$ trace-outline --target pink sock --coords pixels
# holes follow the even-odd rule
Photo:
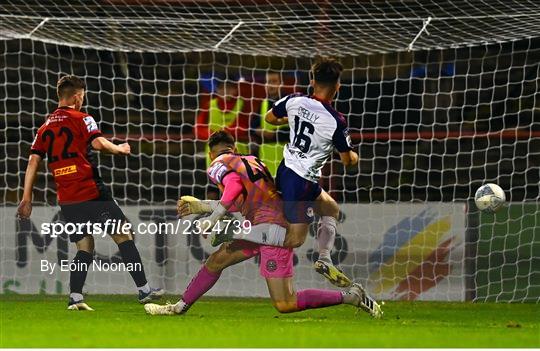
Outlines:
[[[341,304],[343,301],[343,294],[339,291],[333,290],[311,289],[305,289],[297,292],[297,306],[299,310],[319,308]]]
[[[213,287],[220,277],[220,273],[215,273],[211,272],[203,265],[197,274],[194,276],[183,294],[182,299],[186,304],[191,305],[199,299],[203,295],[209,290]]]

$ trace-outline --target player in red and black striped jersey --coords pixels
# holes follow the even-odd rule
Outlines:
[[[18,208],[18,216],[22,219],[29,218],[32,211],[32,192],[39,165],[43,158],[47,158],[48,167],[53,175],[56,184],[58,201],[65,221],[71,223],[105,223],[109,220],[118,223],[128,221],[101,180],[98,170],[92,159],[92,149],[119,155],[130,155],[130,147],[127,143],[115,145],[103,137],[93,117],[81,111],[85,94],[85,83],[80,79],[72,75],[62,77],[57,84],[59,106],[39,129],[33,143],[25,177],[23,198]],[[70,234],[70,241],[76,243],[78,251],[73,261],[78,269],[70,272],[70,294],[68,309],[77,310],[86,310],[91,309],[84,302],[82,291],[88,269],[93,260],[94,248],[94,239],[91,233],[84,232],[88,227],[82,227],[83,233]],[[152,288],[148,285],[139,253],[133,241],[133,233],[108,232],[118,246],[123,260],[131,275],[139,291],[139,301],[143,303],[159,298],[164,290]]]
[[[99,149],[104,146],[110,148],[110,153],[130,155],[130,144],[112,145],[106,141],[100,140],[101,133],[93,117],[70,106],[60,106],[54,112],[49,115],[45,123],[39,128],[31,148],[30,152],[48,160],[48,167],[53,175],[56,184],[58,201],[60,205],[78,203],[95,199],[101,196],[105,189],[95,166],[92,162],[92,151],[89,146]]]

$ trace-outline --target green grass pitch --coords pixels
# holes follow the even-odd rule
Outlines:
[[[408,302],[386,302],[384,320],[373,320],[366,314],[347,306],[306,311],[294,314],[279,315],[266,299],[223,299],[211,298],[200,300],[185,316],[148,316],[133,296],[88,296],[87,301],[97,311],[91,312],[67,311],[65,296],[25,295],[1,295],[0,300],[0,347],[7,347],[540,347],[540,304]],[[169,301],[176,301],[177,297],[169,297]]]

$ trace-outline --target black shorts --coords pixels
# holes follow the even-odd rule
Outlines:
[[[108,196],[103,196],[99,198],[79,203],[60,205],[62,214],[65,222],[74,224],[91,222],[91,224],[96,223],[104,224],[109,218],[111,221],[116,220],[116,223],[128,220],[114,199]],[[81,240],[84,236],[89,235],[89,233],[79,234],[76,233],[68,235],[71,242],[75,243]],[[109,230],[107,234],[113,234]],[[112,222],[110,226],[112,230]],[[106,228],[103,225],[102,228]]]

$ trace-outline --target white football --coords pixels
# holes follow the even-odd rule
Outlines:
[[[484,211],[489,213],[493,213],[497,211],[502,207],[506,200],[505,194],[501,187],[493,183],[489,183],[482,186],[476,191],[475,196],[475,203],[479,210]]]

